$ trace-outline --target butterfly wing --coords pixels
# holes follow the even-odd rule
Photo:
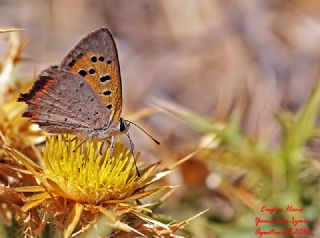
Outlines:
[[[18,100],[26,102],[28,106],[28,110],[23,115],[31,118],[31,121],[39,124],[41,128],[49,132],[60,133],[86,134],[86,132],[96,128],[100,128],[107,123],[109,119],[107,110],[104,104],[91,87],[88,82],[78,75],[68,71],[53,66],[43,71],[42,71],[29,93],[22,94]]]
[[[72,49],[61,63],[60,67],[75,73],[82,77],[93,89],[101,99],[108,111],[112,121],[117,122],[119,121],[122,108],[122,93],[120,71],[117,49],[116,48],[115,42],[110,32],[105,28],[101,28],[91,33],[84,38]]]

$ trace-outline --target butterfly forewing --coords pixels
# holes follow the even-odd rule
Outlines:
[[[113,38],[110,32],[105,28],[101,28],[91,33],[81,40],[69,53],[62,62],[60,67],[76,74],[85,79],[103,102],[110,120],[115,122],[119,122],[122,106],[122,101],[121,80],[118,56],[116,46]]]

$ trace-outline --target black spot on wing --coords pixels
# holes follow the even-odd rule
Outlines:
[[[89,71],[90,74],[94,74],[96,71],[92,68],[90,68]]]
[[[96,61],[97,63],[97,57],[96,56],[92,56],[91,59],[91,61],[95,63]]]
[[[111,79],[110,75],[105,75],[100,77],[100,81],[103,83],[109,80],[111,80]]]
[[[78,74],[84,77],[88,74],[86,71],[82,69],[83,70],[81,70],[77,73],[80,73]]]
[[[103,95],[106,96],[110,96],[112,94],[111,90],[105,90],[107,91],[103,91]]]
[[[77,56],[78,59],[82,58],[84,55],[81,51]]]
[[[73,59],[69,61],[68,66],[71,67],[75,64],[75,60]]]

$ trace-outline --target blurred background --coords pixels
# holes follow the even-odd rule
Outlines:
[[[108,27],[113,34],[119,51],[123,90],[123,117],[131,116],[162,143],[159,147],[133,127],[131,131],[136,151],[141,151],[144,164],[160,160],[166,166],[182,158],[196,149],[205,139],[204,134],[183,122],[157,110],[152,111],[154,101],[160,99],[179,105],[214,121],[226,122],[235,107],[241,106],[242,112],[241,128],[247,136],[264,138],[268,147],[275,146],[281,139],[280,127],[274,115],[280,109],[296,112],[305,101],[318,80],[320,51],[320,2],[315,0],[173,0],[169,1],[161,0],[93,0],[89,1],[79,0],[14,0],[8,1],[0,0],[0,28],[8,28],[12,27],[25,29],[21,34],[21,41],[27,43],[19,64],[19,76],[20,80],[31,79],[43,69],[50,65],[59,63],[80,39],[90,32],[101,27]],[[226,232],[236,228],[228,225],[234,224],[243,208],[239,209],[227,196],[216,190],[219,177],[207,156],[195,157],[182,165],[166,183],[181,185],[160,208],[163,213],[176,219],[187,218],[207,208],[211,209],[202,218],[198,218],[189,228],[191,237],[229,237]],[[249,231],[241,236],[243,230],[239,229],[232,237],[255,237],[251,218],[240,222]],[[0,55],[5,54],[8,42],[6,34],[1,34],[0,39]]]

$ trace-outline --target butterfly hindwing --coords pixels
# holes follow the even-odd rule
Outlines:
[[[70,71],[85,79],[86,81],[92,88],[103,102],[111,117],[112,121],[119,121],[122,108],[122,95],[120,71],[117,50],[114,40],[110,32],[105,28],[101,28],[91,33],[81,40],[69,53],[62,62],[60,66],[62,68]]]
[[[24,116],[30,117],[32,121],[38,123],[42,129],[44,129],[49,132],[55,132],[72,133],[76,134],[87,130],[91,130],[96,128],[100,128],[108,122],[109,118],[108,112],[104,104],[91,87],[88,82],[78,75],[63,69],[59,69],[58,67],[50,67],[42,72],[29,93],[25,94],[22,94],[18,101],[25,101],[28,105],[28,109],[24,114]]]

